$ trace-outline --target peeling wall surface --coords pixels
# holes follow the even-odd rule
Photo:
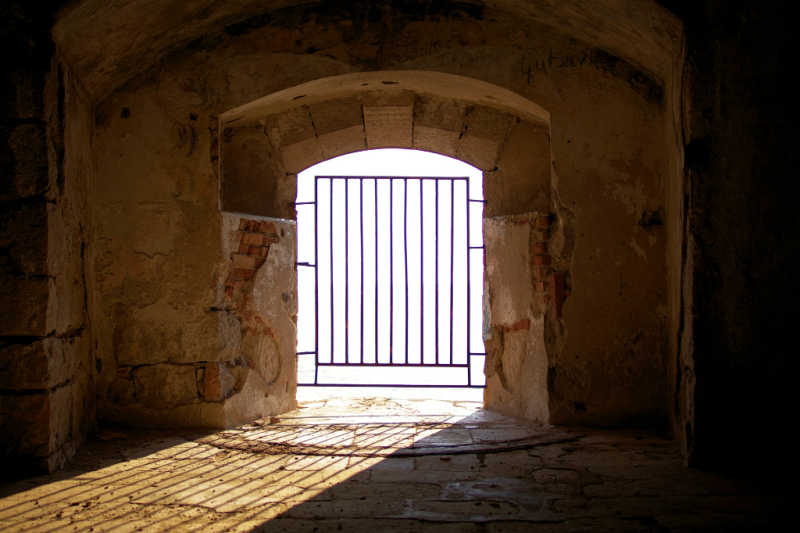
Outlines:
[[[92,334],[102,369],[97,374],[98,409],[105,419],[143,424],[228,425],[252,415],[277,413],[293,403],[293,385],[272,373],[290,373],[294,314],[293,233],[287,223],[274,223],[286,235],[272,244],[264,264],[237,291],[225,290],[235,262],[255,264],[233,251],[237,223],[262,220],[246,214],[292,218],[293,189],[276,185],[290,183],[295,172],[326,157],[325,142],[335,143],[337,153],[380,146],[410,146],[424,138],[426,126],[449,131],[452,143],[487,145],[487,140],[497,140],[480,163],[487,188],[487,216],[552,214],[554,235],[547,256],[560,280],[558,290],[543,286],[517,314],[505,316],[491,304],[491,327],[515,330],[526,319],[533,338],[520,344],[503,366],[525,368],[537,383],[495,384],[486,396],[507,412],[557,423],[663,425],[666,419],[667,387],[665,372],[667,309],[664,217],[669,97],[661,63],[637,64],[515,11],[464,3],[430,13],[378,3],[370,10],[339,5],[335,11],[308,5],[273,10],[188,43],[99,102],[94,109],[96,175],[88,194],[93,230]],[[432,71],[466,77],[509,90],[549,112],[548,152],[538,154],[550,174],[549,190],[542,200],[507,204],[530,190],[531,169],[514,166],[532,146],[525,136],[515,145],[514,120],[498,122],[472,104],[454,105],[462,95],[458,85],[448,87],[452,102],[420,99],[407,112],[425,117],[401,139],[398,127],[374,128],[377,136],[370,142],[370,124],[393,104],[392,79],[374,91],[376,113],[343,100],[311,108],[295,102],[295,121],[271,129],[269,120],[239,127],[218,129],[218,117],[229,110],[302,83],[338,75],[376,70]],[[508,294],[534,294],[535,277],[514,278],[508,272],[498,280]],[[232,187],[218,175],[218,147],[237,143],[241,149],[222,162],[222,172],[251,177]],[[677,47],[679,28],[668,14],[655,9],[661,27],[675,30],[666,41]],[[204,387],[210,372],[233,387],[209,396]],[[253,406],[248,390],[268,394]],[[220,213],[219,188],[223,201],[238,205]],[[497,239],[526,240],[514,231]],[[277,144],[269,139],[272,130],[280,132]],[[270,172],[251,172],[278,163]]]

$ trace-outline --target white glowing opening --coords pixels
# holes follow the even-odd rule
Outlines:
[[[379,149],[345,155],[314,165],[298,175],[297,202],[314,202],[316,193],[317,205],[298,205],[298,263],[317,264],[317,269],[298,266],[298,299],[297,342],[299,383],[313,383],[316,357],[302,352],[319,352],[319,362],[345,363],[347,352],[351,362],[432,364],[436,362],[466,364],[470,353],[482,353],[483,254],[481,248],[467,249],[467,233],[470,246],[482,247],[482,203],[466,200],[483,198],[481,171],[461,161],[434,153],[399,149]],[[472,355],[471,368],[417,367],[321,367],[317,370],[319,383],[431,385],[484,384],[484,357]],[[468,179],[452,182],[428,180],[348,180],[315,179],[319,176],[463,177]],[[315,339],[316,299],[319,303],[319,339]],[[315,253],[315,208],[319,227]],[[315,292],[315,275],[319,275],[319,290]],[[389,224],[390,200],[394,220]],[[469,292],[467,288],[467,263],[469,259]],[[452,321],[450,313],[452,267]],[[467,232],[467,208],[470,228]],[[331,302],[331,281],[334,288]]]

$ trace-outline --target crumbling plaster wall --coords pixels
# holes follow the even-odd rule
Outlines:
[[[232,420],[200,414],[185,417],[173,408],[148,411],[138,397],[117,386],[141,365],[163,364],[165,371],[219,360],[233,341],[223,333],[229,320],[224,285],[232,261],[224,248],[224,218],[217,203],[219,181],[215,164],[218,114],[262,96],[317,78],[357,71],[381,69],[441,71],[486,81],[514,91],[550,111],[552,119],[554,241],[551,261],[563,271],[568,296],[561,317],[547,315],[542,326],[547,340],[551,422],[605,424],[662,423],[666,411],[665,352],[666,348],[665,167],[671,154],[665,130],[669,116],[664,81],[643,68],[521,17],[488,9],[457,9],[428,16],[384,9],[370,19],[303,6],[273,12],[198,40],[123,87],[97,107],[95,141],[98,177],[89,195],[96,231],[92,259],[96,276],[94,325],[98,354],[103,363],[99,376],[99,407],[108,418],[122,420],[141,414],[141,421],[223,424]],[[294,299],[294,287],[286,277],[273,289]],[[209,404],[198,396],[191,405]]]
[[[142,90],[112,116],[98,115],[98,174],[114,178],[96,181],[92,192],[97,252],[93,257],[97,285],[93,297],[98,309],[96,343],[104,363],[99,375],[98,397],[100,414],[106,419],[142,425],[228,426],[290,409],[294,406],[294,319],[296,314],[293,223],[279,223],[270,231],[240,229],[241,217],[222,215],[218,207],[218,184],[211,158],[210,116],[199,117],[184,107],[165,112]],[[267,246],[248,244],[263,249],[263,263],[239,264],[250,256],[239,251],[245,232]],[[250,274],[241,274],[249,266]]]

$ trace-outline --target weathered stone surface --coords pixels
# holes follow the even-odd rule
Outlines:
[[[323,158],[326,159],[348,153],[367,149],[366,139],[363,125],[359,124],[350,127],[330,132],[319,136],[318,138]]]
[[[290,204],[295,199],[295,180],[287,176],[288,168],[298,167],[295,172],[305,168],[303,158],[307,148],[292,149],[292,143],[286,143],[286,148],[276,150],[263,128],[237,129],[235,135],[223,135],[222,144],[222,174],[240,175],[246,178],[244,182],[237,183],[235,187],[228,187],[232,182],[228,180],[222,180],[222,209],[226,211],[255,214],[285,218],[294,218],[294,212]],[[292,135],[294,131],[289,131],[286,135]]]
[[[3,302],[0,312],[0,336],[42,336],[48,333],[46,319],[49,292],[49,280],[45,278],[21,279],[0,274],[0,298]]]
[[[323,158],[322,148],[318,139],[312,135],[312,136],[296,142],[282,146],[280,150],[282,163],[287,172],[295,174],[314,164]]]
[[[464,132],[460,139],[456,157],[464,160],[485,171],[490,171],[496,166],[499,150],[503,145],[509,128],[517,121],[515,116],[485,107],[469,108],[464,117],[465,124]]]
[[[353,99],[348,99],[344,100],[334,100],[311,105],[309,106],[309,110],[314,127],[315,134],[320,138],[330,133],[354,127],[363,127],[362,105],[360,101]]]
[[[48,183],[48,167],[45,136],[45,128],[43,124],[30,123],[28,124],[21,124],[12,129],[8,136],[8,148],[14,164],[13,169],[8,169],[9,173],[0,189],[0,201],[13,200],[42,194],[46,191]],[[21,88],[20,94],[25,94],[25,88]]]
[[[5,486],[0,499],[0,524],[7,527],[60,528],[124,527],[165,529],[305,531],[489,532],[602,530],[649,531],[662,526],[691,530],[766,528],[788,497],[774,488],[761,489],[741,480],[683,468],[676,444],[648,433],[598,431],[564,432],[482,411],[478,403],[340,398],[310,403],[272,423],[265,420],[220,432],[118,430],[104,433],[70,464],[63,478],[40,477]],[[401,428],[428,435],[437,424],[443,432],[492,432],[498,438],[481,448],[454,455],[431,449],[415,458],[375,457],[375,448],[396,445],[392,436]],[[372,445],[341,447],[342,434],[374,433]],[[511,440],[521,433],[539,435],[538,443]]]
[[[364,123],[367,141],[367,147],[370,149],[387,147],[404,148],[411,148],[412,141],[413,105],[401,106],[390,106],[364,105]]]
[[[236,382],[235,378],[225,364],[215,362],[206,365],[204,368],[202,387],[200,393],[204,400],[209,401],[223,401],[231,392]]]
[[[108,388],[108,400],[115,405],[124,406],[133,404],[137,401],[134,382],[131,367],[120,367],[117,371],[117,375],[110,384]]]
[[[156,407],[169,408],[174,406],[197,402],[198,395],[195,372],[195,366],[189,365],[158,364],[139,367],[132,372],[135,385],[135,391],[137,400],[147,407]]]
[[[45,462],[49,454],[51,409],[50,404],[50,394],[46,390],[35,393],[23,395],[0,393],[0,428],[3,434],[3,438],[0,442],[0,455],[9,460],[26,460],[36,463],[28,470],[47,470]]]
[[[284,147],[290,145],[315,137],[315,129],[309,109],[304,106],[300,106],[280,115],[277,120],[278,133],[280,141],[280,147]]]
[[[550,419],[548,372],[550,363],[545,341],[543,297],[535,295],[532,246],[535,221],[539,218],[535,212],[527,215],[484,219],[484,241],[486,248],[486,260],[485,279],[488,322],[485,326],[484,340],[487,353],[485,372],[487,381],[484,397],[487,406],[500,412],[548,423]]]
[[[415,123],[414,132],[414,148],[417,149],[455,157],[459,141],[459,132],[434,127],[420,126]]]
[[[25,120],[37,119],[41,118],[43,109],[43,99],[44,73],[33,68],[29,64],[24,66],[18,66],[7,71],[7,85],[10,93],[0,109],[3,114],[10,119]]]
[[[48,330],[62,335],[86,326],[88,321],[87,310],[87,290],[85,286],[85,249],[86,243],[80,218],[86,215],[78,212],[82,205],[76,202],[74,197],[84,192],[69,189],[71,198],[65,194],[56,205],[48,205],[48,271],[54,273],[51,279],[47,315]]]
[[[0,261],[0,269],[8,275],[44,275],[48,273],[47,266],[48,232],[47,205],[43,197],[20,204],[16,207],[4,208],[0,214],[0,247],[6,251]]]
[[[271,246],[261,267],[250,259],[232,269],[232,254],[245,255],[233,212],[292,219],[295,170],[344,151],[386,144],[419,147],[471,159],[486,169],[487,216],[547,209],[561,220],[560,243],[550,251],[550,268],[561,270],[570,297],[554,325],[527,309],[502,321],[504,344],[511,351],[540,350],[532,339],[545,338],[553,356],[559,413],[571,408],[575,423],[602,423],[628,405],[654,419],[662,416],[652,409],[665,375],[652,372],[663,363],[665,312],[653,311],[666,304],[663,288],[663,241],[654,227],[646,230],[639,224],[643,210],[658,211],[663,195],[663,176],[656,171],[670,154],[662,99],[649,96],[641,87],[662,87],[644,68],[634,84],[629,74],[639,71],[623,57],[601,56],[586,40],[558,32],[534,18],[489,5],[481,17],[447,11],[409,21],[398,6],[386,7],[397,27],[344,9],[335,20],[308,4],[293,11],[291,28],[269,16],[254,26],[164,58],[162,69],[108,96],[97,106],[93,145],[97,175],[89,194],[91,215],[89,305],[97,352],[107,373],[98,383],[103,399],[118,365],[160,364],[169,361],[205,366],[209,361],[227,361],[237,385],[225,404],[190,408],[192,421],[207,415],[223,425],[241,415],[286,409],[293,394],[296,298],[290,235]],[[177,420],[190,409],[159,410],[134,403],[106,408],[110,420]],[[531,395],[543,394],[541,366],[513,366],[514,373],[537,382]],[[515,298],[525,300],[532,286],[543,296],[548,289],[532,270]],[[374,122],[373,110],[396,110],[395,122]],[[630,307],[636,310],[636,319],[609,320]],[[491,283],[519,288],[514,280],[501,279]],[[234,193],[242,201],[236,209],[226,202]],[[359,105],[364,107],[365,132],[359,125]],[[360,28],[344,36],[343,27]],[[553,160],[559,173],[549,174]]]
[[[26,343],[8,344],[0,348],[0,389],[13,390],[40,389],[48,389],[71,379],[79,366],[78,359],[87,352],[87,338],[62,339],[53,337]]]
[[[118,362],[122,365],[130,365],[153,364],[176,359],[183,354],[180,331],[177,326],[164,319],[174,314],[175,310],[162,303],[136,310],[131,318],[123,321],[121,316],[116,326],[114,345],[118,354]]]
[[[534,211],[549,212],[551,199],[551,151],[548,131],[525,121],[512,125],[497,161],[498,171],[501,175],[503,204],[498,211],[495,207],[496,214],[516,214]]]
[[[413,147],[416,149],[434,152],[449,156],[456,157],[460,137],[464,127],[465,104],[457,102],[452,102],[430,97],[419,96],[415,102],[414,112]]]

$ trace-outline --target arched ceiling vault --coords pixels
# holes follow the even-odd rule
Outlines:
[[[101,100],[132,78],[146,71],[170,54],[202,37],[222,31],[227,27],[286,7],[315,4],[327,10],[335,10],[336,6],[370,4],[348,0],[225,0],[76,0],[62,11],[53,29],[53,36],[62,56],[94,99]],[[463,0],[451,3],[480,17],[485,10],[500,10],[541,23],[589,45],[603,49],[625,59],[664,82],[669,79],[680,46],[681,23],[654,0]],[[419,0],[417,9],[427,12],[444,3]]]

